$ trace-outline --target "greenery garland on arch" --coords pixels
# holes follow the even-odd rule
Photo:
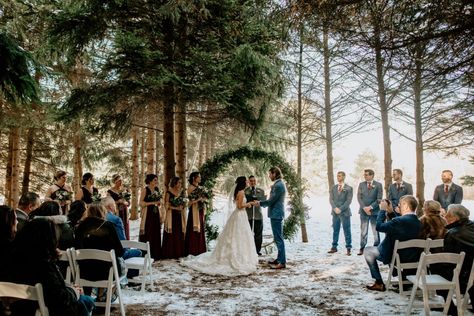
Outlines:
[[[305,189],[291,165],[284,160],[277,152],[269,152],[259,149],[254,149],[247,146],[226,151],[218,154],[208,160],[200,167],[200,171],[202,179],[202,185],[210,189],[214,188],[218,176],[223,173],[232,162],[238,160],[247,159],[252,162],[257,161],[261,162],[267,167],[276,166],[281,169],[288,193],[289,200],[288,207],[290,214],[284,221],[283,233],[285,239],[293,239],[298,231],[300,224],[307,216],[308,207],[304,205],[302,201]],[[217,238],[217,228],[210,225],[208,220],[206,220],[206,230],[208,241]]]

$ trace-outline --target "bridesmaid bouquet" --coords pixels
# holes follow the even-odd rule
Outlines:
[[[124,191],[119,194],[119,198],[125,200],[126,202],[130,202],[131,197],[131,193],[127,190]]]
[[[189,199],[184,196],[184,192],[179,195],[179,196],[171,198],[170,201],[171,205],[175,207],[181,206],[181,205],[185,207],[189,200]]]
[[[148,196],[148,200],[152,202],[156,202],[161,200],[162,198],[162,193],[159,191],[161,190],[155,190],[149,195]],[[155,205],[154,204],[153,211],[155,213],[159,213],[159,208]]]
[[[196,200],[200,198],[209,199],[212,197],[212,190],[210,190],[207,188],[202,186],[198,186],[189,196],[189,199],[194,200]],[[206,203],[206,201],[201,201],[204,203]]]
[[[56,200],[60,202],[64,202],[70,200],[71,200],[71,192],[65,191],[59,191],[61,192],[57,192],[57,196]]]
[[[91,198],[92,198],[92,201],[95,202],[100,202],[102,198],[100,193],[94,193]]]

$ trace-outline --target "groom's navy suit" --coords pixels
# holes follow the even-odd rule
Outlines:
[[[278,255],[277,259],[278,263],[285,265],[286,263],[285,247],[284,243],[282,222],[284,218],[284,201],[286,194],[286,188],[284,183],[281,179],[277,179],[274,183],[271,189],[269,200],[261,201],[260,204],[263,207],[268,207],[268,216],[271,220],[271,225],[274,238],[278,251]]]

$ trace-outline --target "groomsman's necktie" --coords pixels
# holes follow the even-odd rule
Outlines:
[[[400,191],[400,183],[397,183],[397,191]]]
[[[338,192],[341,192],[342,190],[342,185],[338,185]]]
[[[371,190],[372,189],[372,185],[371,182],[367,182],[368,186],[368,190]]]
[[[448,193],[449,187],[448,185],[445,185],[445,193]]]

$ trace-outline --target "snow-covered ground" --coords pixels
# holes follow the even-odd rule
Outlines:
[[[352,206],[353,214],[352,218],[353,256],[346,256],[344,246],[344,240],[341,229],[339,252],[332,254],[326,254],[331,246],[332,236],[331,219],[327,197],[314,197],[306,201],[311,208],[307,225],[309,243],[302,243],[300,235],[294,241],[286,243],[288,263],[287,269],[275,271],[268,268],[264,262],[274,258],[273,254],[260,257],[262,263],[256,274],[234,278],[209,276],[182,267],[177,260],[165,260],[153,263],[153,287],[148,286],[146,292],[141,293],[138,288],[126,288],[123,292],[127,315],[321,315],[404,315],[409,298],[400,296],[396,291],[374,292],[366,290],[364,286],[373,282],[364,258],[356,255],[360,240],[360,232],[356,201]],[[132,239],[137,239],[139,222],[132,221]],[[269,223],[267,219],[264,223],[264,235],[272,235]],[[463,203],[474,213],[474,200]],[[217,224],[221,224],[222,220],[218,213],[212,220]],[[387,276],[388,269],[385,265],[381,270],[383,277]],[[224,205],[224,200],[215,201],[217,207]],[[412,314],[420,314],[422,309],[416,308]],[[373,241],[371,232],[369,232],[369,246]],[[114,309],[114,315],[118,315],[118,310]]]

